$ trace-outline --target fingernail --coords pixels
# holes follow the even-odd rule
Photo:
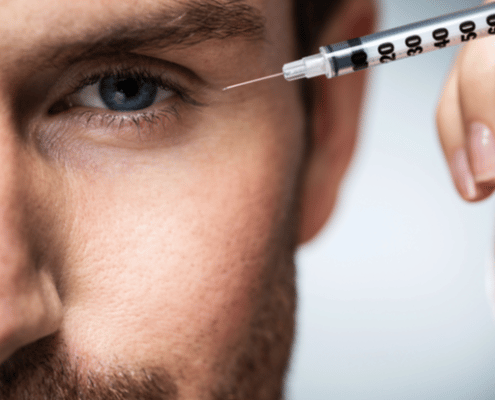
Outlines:
[[[469,152],[472,171],[476,182],[480,182],[495,181],[495,139],[491,131],[486,125],[477,122],[472,124],[471,124],[467,141],[467,145]]]
[[[474,200],[477,194],[475,182],[469,166],[466,150],[464,148],[460,148],[455,152],[453,157],[451,161],[451,169],[454,182],[458,190],[463,197],[468,200]]]

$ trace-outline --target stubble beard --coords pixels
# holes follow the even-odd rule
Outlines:
[[[271,249],[264,271],[261,292],[244,342],[232,350],[231,361],[212,384],[209,393],[203,393],[201,398],[215,400],[279,400],[283,395],[285,374],[288,366],[293,338],[296,299],[294,255],[295,249],[295,207],[291,207],[285,221],[279,225],[280,230],[273,236],[277,239],[267,247]],[[21,349],[0,367],[0,400],[175,400],[181,398],[180,390],[171,375],[164,368],[153,368],[133,369],[116,367],[110,372],[82,372],[71,359],[63,340],[56,334],[44,338]]]

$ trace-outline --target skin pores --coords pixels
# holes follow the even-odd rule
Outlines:
[[[52,278],[63,308],[63,317],[53,334],[64,343],[70,362],[82,376],[120,369],[130,371],[159,367],[165,369],[177,386],[180,399],[213,398],[214,394],[245,390],[260,399],[274,397],[279,391],[292,337],[294,300],[293,267],[297,195],[304,148],[304,119],[297,85],[280,80],[222,93],[221,87],[272,72],[294,57],[290,1],[247,1],[266,19],[266,40],[252,41],[237,38],[214,40],[164,51],[152,49],[140,52],[150,57],[158,57],[192,71],[205,85],[191,93],[199,98],[200,105],[175,104],[177,112],[149,128],[150,141],[140,142],[133,126],[108,125],[99,127],[73,122],[70,109],[63,114],[47,116],[43,99],[21,118],[11,109],[13,88],[21,87],[31,72],[29,64],[17,67],[15,62],[34,50],[38,40],[57,42],[57,33],[77,37],[79,31],[125,15],[149,13],[160,2],[70,1],[53,0],[40,5],[39,1],[3,2],[0,11],[9,23],[1,28],[0,48],[9,50],[0,67],[0,95],[3,99],[3,151],[12,155],[2,167],[17,171],[1,188],[8,193],[10,208],[22,220],[1,231],[6,235],[15,235],[17,242],[12,251],[21,255],[29,252],[30,268],[43,270]],[[13,37],[20,43],[14,49],[10,43]]]

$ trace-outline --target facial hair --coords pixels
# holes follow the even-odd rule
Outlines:
[[[261,291],[244,342],[231,351],[229,365],[224,365],[217,369],[223,371],[211,385],[209,393],[204,393],[201,399],[222,400],[279,400],[283,395],[283,384],[289,360],[294,330],[294,317],[296,300],[294,259],[295,243],[295,223],[291,218],[295,214],[288,213],[284,222],[279,224],[274,240],[267,244],[267,256],[261,286]],[[104,372],[82,371],[70,356],[66,346],[58,334],[54,334],[22,348],[0,366],[0,400],[176,400],[180,398],[180,389],[170,374],[162,367],[131,368],[115,367]]]

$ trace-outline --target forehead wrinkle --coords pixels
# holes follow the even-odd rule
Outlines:
[[[222,40],[239,37],[247,40],[264,41],[266,32],[265,19],[260,10],[247,4],[242,0],[187,0],[173,5],[162,5],[143,14],[114,19],[110,17],[107,25],[95,27],[94,20],[86,32],[77,32],[61,38],[52,38],[36,45],[36,56],[29,55],[30,63],[59,67],[79,60],[107,54],[125,53],[138,50],[176,48],[190,47],[211,39]]]

